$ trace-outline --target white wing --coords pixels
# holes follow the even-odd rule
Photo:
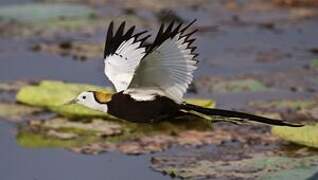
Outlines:
[[[148,88],[154,87],[155,88],[160,88],[166,95],[174,100],[178,103],[182,103],[183,96],[187,89],[193,78],[193,72],[197,67],[195,57],[198,55],[194,53],[195,47],[190,46],[194,39],[189,39],[190,37],[195,31],[185,35],[186,30],[192,23],[180,30],[181,25],[173,29],[173,24],[172,22],[164,32],[163,29],[163,25],[160,29],[153,45],[153,50],[142,61],[138,68],[131,84],[129,87]]]
[[[112,21],[108,29],[107,36],[105,46],[104,58],[105,66],[105,73],[108,78],[113,84],[117,92],[127,89],[141,60],[146,54],[146,49],[142,45],[147,37],[142,39],[138,39],[139,36],[145,32],[140,33],[133,35],[134,26],[129,29],[125,34],[124,31],[125,22],[122,23],[118,29],[115,35],[113,37],[113,23]]]

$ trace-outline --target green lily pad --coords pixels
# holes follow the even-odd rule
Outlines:
[[[202,80],[202,84],[203,88],[207,86],[208,90],[214,92],[221,92],[219,93],[228,92],[253,92],[264,91],[268,90],[268,87],[258,80],[250,78],[240,79],[233,79],[213,78],[207,78],[209,79]]]
[[[52,4],[36,3],[31,4],[17,5],[2,6],[0,9],[0,18],[6,20],[13,20],[21,22],[38,22],[52,20],[72,18],[87,18],[95,14],[94,10],[86,6],[73,4]]]
[[[309,179],[317,172],[318,166],[313,166],[311,167],[301,167],[293,169],[287,170],[285,170],[268,175],[262,177],[261,179],[264,180],[281,180],[283,179],[294,180]]]
[[[215,105],[215,101],[204,99],[197,99],[189,98],[191,99],[186,99],[186,101],[187,103],[197,105],[208,108],[212,108],[215,107],[216,103]]]
[[[315,69],[318,69],[318,59],[314,59],[311,63],[310,66]]]
[[[120,124],[114,122],[102,120],[103,119],[94,119],[89,122],[84,122],[70,121],[66,119],[60,118],[55,118],[57,119],[41,122],[40,121],[38,125],[42,124],[41,125],[42,128],[58,130],[68,130],[72,129],[72,130],[76,129],[76,132],[90,132],[105,136],[111,136],[115,135],[122,134],[122,128]],[[37,121],[33,121],[34,124]]]
[[[39,36],[47,38],[50,37],[55,37],[56,33],[60,34],[69,33],[75,33],[94,34],[99,29],[104,29],[106,25],[113,21],[118,23],[124,20],[130,25],[135,25],[141,27],[145,27],[147,24],[143,18],[136,16],[132,15],[110,16],[100,16],[94,12],[96,10],[86,7],[92,11],[91,14],[86,11],[82,12],[87,15],[70,16],[54,17],[49,19],[41,18],[33,20],[27,21],[23,19],[19,20],[19,17],[4,17],[0,16],[0,20],[1,26],[4,30],[0,32],[0,35],[13,37],[11,36],[26,37],[34,36],[38,37]],[[17,19],[13,22],[5,22],[11,19]],[[73,3],[72,7],[76,7],[81,5],[74,5]],[[5,9],[11,7],[6,6],[2,8]],[[62,3],[58,3],[58,5],[65,5]],[[82,11],[77,11],[80,13]],[[69,6],[69,4],[65,4]]]
[[[4,83],[0,83],[0,92],[13,92],[17,91],[22,87],[27,85],[28,84],[27,82],[19,81],[14,81],[16,82]]]
[[[104,53],[103,52],[104,45],[101,44],[80,42],[64,41],[65,42],[55,43],[56,44],[48,43],[41,43],[34,46],[31,48],[35,51],[41,51],[53,54],[58,54],[62,56],[70,56],[74,58],[74,59],[87,60],[85,59],[99,58],[100,54]]]
[[[42,81],[38,85],[26,86],[20,89],[16,97],[17,101],[25,104],[33,106],[46,108],[51,110],[61,115],[68,117],[99,117],[110,118],[108,115],[102,112],[96,111],[77,104],[71,105],[63,105],[63,104],[76,97],[80,92],[89,90],[104,91],[108,93],[112,92],[110,88],[106,88],[84,84],[65,83],[58,81]],[[189,103],[191,103],[205,107],[210,107],[214,106],[214,102],[210,100],[198,99],[188,99]]]
[[[171,156],[155,157],[152,160],[152,168],[157,171],[167,174],[173,177],[178,177],[188,179],[205,179],[211,177],[225,179],[279,179],[277,178],[294,180],[299,179],[305,179],[313,175],[317,171],[318,165],[317,156],[311,156],[302,158],[280,157],[276,156],[268,157],[261,154],[260,155],[254,154],[251,158],[234,161],[223,161],[201,160],[194,157],[169,157]],[[294,177],[290,174],[294,174],[301,172],[301,173]]]
[[[12,104],[0,103],[0,117],[2,117],[7,120],[17,122],[21,121],[26,118],[25,117],[29,116],[34,113],[39,112],[42,110],[39,108],[26,106],[22,105]]]
[[[87,121],[70,121],[64,118],[52,118],[54,119],[44,121],[32,120],[26,124],[21,124],[17,137],[17,141],[21,146],[29,148],[45,148],[49,147],[62,148],[66,148],[81,153],[90,153],[94,154],[106,151],[112,151],[117,150],[126,154],[138,154],[161,151],[171,147],[172,144],[187,145],[200,145],[213,143],[216,142],[212,140],[213,134],[209,125],[203,121],[197,120],[189,120],[183,119],[173,121],[169,121],[153,124],[141,124],[124,121],[112,121],[99,119],[95,119]]]
[[[303,127],[296,128],[288,127],[282,127],[276,126],[272,128],[272,133],[277,136],[278,136],[283,139],[294,143],[311,147],[318,148],[318,124],[314,125],[307,125]]]
[[[94,119],[88,122],[72,121],[62,118],[56,118],[49,120],[45,121],[31,120],[28,124],[20,126],[18,135],[17,136],[17,141],[21,146],[31,148],[46,148],[50,147],[59,148],[71,148],[80,147],[91,143],[102,142],[105,140],[105,137],[120,136],[123,132],[123,128],[119,123],[115,122],[107,121],[100,119]]]
[[[51,136],[47,134],[41,133],[36,133],[28,129],[20,129],[20,130],[16,138],[18,144],[23,147],[30,148],[68,148],[81,146],[89,143],[97,141],[98,137],[88,133],[84,136],[79,136],[70,140],[66,140],[62,138],[58,138],[55,136]]]

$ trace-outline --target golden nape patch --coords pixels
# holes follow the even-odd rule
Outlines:
[[[96,101],[98,101],[100,103],[106,103],[110,101],[112,96],[112,94],[103,92],[99,92],[95,91],[94,94]]]

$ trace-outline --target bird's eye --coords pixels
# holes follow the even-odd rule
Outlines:
[[[86,96],[83,96],[82,99],[86,99]]]

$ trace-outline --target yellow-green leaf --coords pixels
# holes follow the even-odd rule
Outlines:
[[[277,136],[285,140],[298,144],[307,146],[312,147],[318,148],[318,124],[314,124],[316,125],[307,125],[303,127],[296,127],[298,128],[292,127],[286,127],[276,126],[272,128],[272,133]]]

